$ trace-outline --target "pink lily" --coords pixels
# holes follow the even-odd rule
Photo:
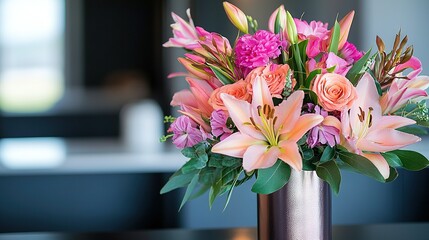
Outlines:
[[[410,80],[404,79],[395,79],[392,83],[389,89],[380,99],[380,106],[381,104],[383,114],[388,114],[393,113],[397,111],[401,108],[405,106],[409,101],[415,102],[419,102],[429,97],[426,90],[429,86],[429,76],[419,76]]]
[[[211,128],[207,121],[210,117],[214,109],[207,103],[210,96],[214,89],[212,86],[205,81],[187,77],[186,79],[190,86],[190,90],[183,90],[176,93],[173,97],[171,104],[173,106],[180,106],[181,108],[180,112],[185,115],[189,117],[200,125],[206,132],[210,132]]]
[[[404,70],[408,68],[411,68],[413,71],[410,72],[407,76],[408,79],[412,79],[416,77],[421,73],[422,69],[422,64],[420,60],[416,57],[412,56],[411,59],[406,62],[402,64],[397,65],[393,70],[393,74],[394,72],[395,74]]]
[[[186,12],[190,22],[187,22],[183,19],[174,13],[171,13],[173,20],[176,22],[170,25],[173,30],[173,36],[175,37],[168,39],[170,40],[162,45],[165,47],[183,47],[191,50],[198,46],[197,43],[199,39],[197,33],[197,32],[190,14],[190,9],[187,9]]]
[[[416,123],[415,121],[404,117],[396,116],[382,116],[381,107],[379,103],[379,97],[374,80],[368,73],[365,73],[355,89],[360,93],[358,98],[354,103],[350,110],[343,111],[341,119],[342,125],[342,133],[343,137],[340,144],[345,147],[351,152],[364,156],[374,164],[385,179],[389,178],[390,170],[387,162],[380,153],[398,149],[421,140],[419,137],[396,130],[395,129]]]
[[[245,101],[239,100],[232,96],[224,94],[221,97],[232,119],[239,131],[213,146],[212,151],[213,152],[235,157],[243,158],[243,168],[247,171],[251,171],[257,169],[272,167],[277,160],[280,159],[298,171],[302,171],[302,159],[298,147],[297,142],[307,131],[323,121],[323,117],[316,114],[305,114],[300,117],[304,95],[304,91],[296,91],[290,95],[288,99],[277,106],[274,106],[266,81],[260,77],[257,77],[253,85],[253,98],[251,104]]]
[[[348,37],[352,22],[354,17],[355,11],[353,10],[354,11],[350,11],[346,16],[341,19],[339,23],[340,25],[340,37],[339,41],[338,50],[341,50],[346,42]]]

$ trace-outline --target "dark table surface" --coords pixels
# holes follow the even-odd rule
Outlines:
[[[174,240],[257,240],[257,230],[254,228],[235,228],[233,229],[190,230],[186,229],[155,230],[115,233],[58,233],[6,233],[0,234],[0,240]],[[333,231],[333,240],[429,240],[429,223],[415,223],[411,224],[397,224],[375,225],[362,225],[340,226],[334,226]]]

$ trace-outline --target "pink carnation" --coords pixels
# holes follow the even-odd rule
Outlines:
[[[323,41],[328,40],[329,36],[328,24],[318,21],[311,21],[309,24],[305,21],[294,18],[297,29],[298,36],[300,40],[304,40],[308,39],[308,43],[306,51],[307,56],[311,58],[315,57],[322,51],[322,47]]]
[[[240,37],[237,42],[235,48],[236,60],[236,64],[241,67],[248,70],[254,69],[254,68],[267,65],[271,59],[277,58],[281,53],[281,48],[286,48],[286,42],[281,40],[279,35],[263,30],[258,30],[254,35],[246,34]]]
[[[178,148],[182,149],[187,147],[191,147],[204,140],[202,132],[198,127],[196,123],[187,116],[180,116],[171,124],[170,129],[173,133],[173,144]]]
[[[233,133],[231,129],[228,128],[227,123],[228,115],[222,110],[217,110],[212,113],[210,121],[213,136],[218,137],[220,137],[221,142],[222,141]]]
[[[340,75],[345,76],[352,66],[349,64],[343,59],[331,52],[322,55],[322,57],[318,63],[315,59],[310,59],[308,62],[308,71],[311,72],[316,69],[321,69],[323,73],[327,73],[327,69],[334,67],[335,67],[334,72]]]
[[[356,46],[351,43],[347,42],[346,42],[340,52],[340,55],[347,63],[352,64],[359,60],[363,55],[363,53],[358,50],[357,50]]]
[[[294,21],[296,25],[297,29],[298,37],[302,40],[304,40],[311,36],[317,37],[318,38],[322,40],[324,40],[328,38],[328,34],[329,32],[327,28],[329,24],[318,21],[312,21],[309,23],[305,22],[307,21],[300,20],[295,18]]]

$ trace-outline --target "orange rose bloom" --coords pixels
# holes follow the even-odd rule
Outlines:
[[[262,77],[267,83],[269,89],[272,96],[278,98],[282,98],[281,94],[283,93],[285,87],[290,88],[291,91],[297,82],[293,77],[290,67],[286,63],[285,65],[269,64],[269,65],[253,69],[247,76],[245,81],[253,85],[254,79],[258,76]],[[249,90],[251,93],[252,89],[252,85],[250,85]],[[289,78],[289,84],[287,81]]]
[[[333,73],[327,73],[325,74],[318,75],[312,84],[311,89],[318,97],[318,103],[327,111],[332,111],[336,110],[341,111],[346,108],[350,108],[353,103],[357,98],[357,94],[355,88],[348,79],[341,75]]]
[[[224,104],[221,98],[220,97],[221,93],[225,93],[231,95],[240,100],[243,100],[249,102],[251,101],[252,97],[248,90],[248,85],[250,84],[242,80],[240,80],[232,84],[225,85],[221,87],[214,90],[211,95],[208,101],[211,106],[216,110],[222,110],[227,111],[227,109]]]

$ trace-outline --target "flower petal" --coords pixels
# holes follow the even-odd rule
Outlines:
[[[411,125],[417,123],[413,120],[405,117],[398,116],[394,116],[393,115],[389,116],[382,116],[379,121],[375,123],[372,127],[374,129],[386,129],[384,128],[394,129],[409,125]]]
[[[251,170],[259,169],[268,168],[274,165],[277,160],[280,153],[280,151],[278,147],[272,147],[268,148],[268,145],[253,145],[248,148],[244,154],[243,159],[243,168],[248,172],[253,171]]]
[[[255,109],[259,106],[263,106],[266,104],[273,108],[274,108],[274,103],[273,105],[272,97],[267,84],[265,80],[261,77],[257,76],[254,81],[252,87],[253,87],[253,91],[252,108]]]
[[[257,139],[255,139],[245,134],[244,134],[237,132],[228,137],[222,141],[216,144],[212,147],[212,152],[226,155],[234,157],[242,158],[247,149],[251,146],[261,145],[265,145],[266,147],[266,143]]]
[[[248,102],[241,100],[239,100],[232,96],[221,92],[221,98],[225,106],[228,110],[230,116],[232,120],[240,132],[248,135],[256,139],[265,140],[265,138],[260,131],[256,130],[253,126],[249,125],[250,121],[251,111],[250,107],[252,106]]]
[[[290,95],[286,101],[284,101],[277,106],[275,108],[276,115],[278,119],[277,120],[275,125],[275,129],[279,129],[282,125],[282,133],[288,132],[295,127],[295,124],[301,114],[301,110],[304,97],[304,91],[295,91]]]
[[[388,164],[381,154],[371,153],[364,153],[361,155],[365,157],[373,163],[380,173],[385,179],[389,178],[390,173],[390,169]]]
[[[322,122],[324,118],[320,115],[316,114],[304,114],[298,118],[298,120],[291,130],[290,132],[286,133],[285,134],[286,139],[296,142],[308,131],[315,126]]]
[[[374,130],[368,133],[365,138],[359,140],[356,146],[363,151],[378,152],[385,152],[389,151],[396,150],[403,147],[417,142],[421,140],[421,138],[411,134],[406,133],[391,129],[385,129],[380,129]]]
[[[278,157],[283,161],[293,168],[298,171],[302,170],[303,163],[302,162],[302,158],[299,152],[298,146],[297,146],[296,142],[285,140],[286,141],[281,141],[279,144],[280,150],[280,154]]]
[[[328,116],[326,117],[325,117],[322,123],[322,125],[331,126],[336,128],[340,130],[341,130],[341,122],[338,120],[339,119],[333,116]]]

